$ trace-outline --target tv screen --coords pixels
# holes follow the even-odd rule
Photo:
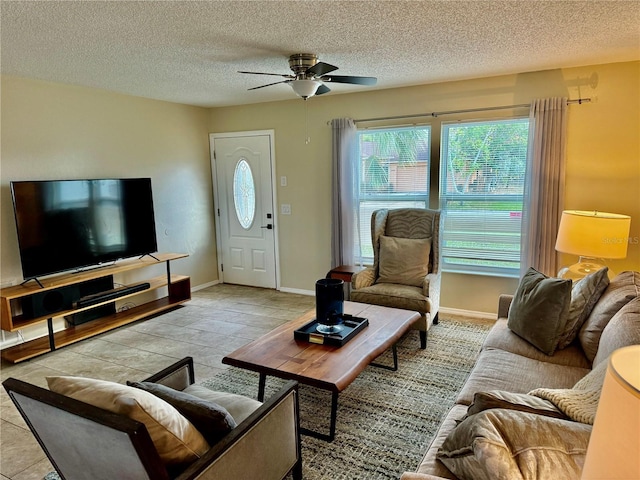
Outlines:
[[[151,178],[107,179],[10,182],[17,228],[19,248],[24,279],[29,279],[49,274],[91,266],[124,258],[156,252],[157,245],[151,184]]]

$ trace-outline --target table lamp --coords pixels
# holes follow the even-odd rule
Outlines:
[[[592,432],[590,438],[581,480],[623,480],[640,478],[640,344],[615,350],[609,360]]]
[[[555,247],[557,251],[580,256],[577,263],[559,270],[558,277],[577,280],[604,267],[604,259],[618,259],[625,258],[627,254],[628,240],[631,218],[625,215],[595,211],[566,210],[562,213]],[[614,277],[613,272],[609,271],[609,277]]]

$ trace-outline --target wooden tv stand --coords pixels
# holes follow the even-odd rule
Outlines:
[[[76,273],[66,273],[41,280],[42,288],[36,282],[0,289],[0,326],[2,330],[13,332],[30,326],[47,323],[49,335],[1,350],[2,358],[12,363],[23,361],[59,348],[170,309],[189,300],[191,296],[190,277],[181,275],[173,275],[170,271],[170,261],[189,256],[186,254],[165,253],[139,258],[123,260],[116,264]],[[23,302],[31,296],[50,292],[63,291],[65,287],[81,284],[88,281],[162,263],[166,263],[166,274],[148,279],[149,287],[141,291],[121,296],[117,300],[129,298],[164,287],[168,287],[168,295],[123,311],[74,326],[68,324],[66,329],[53,333],[53,319],[86,311],[112,303],[113,299],[101,302],[82,308],[68,308],[43,315],[27,318],[23,312]]]

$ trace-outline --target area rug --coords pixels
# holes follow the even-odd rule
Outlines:
[[[336,438],[332,443],[306,436],[302,436],[303,477],[308,480],[398,479],[404,471],[415,471],[445,415],[453,404],[475,362],[489,326],[467,322],[442,319],[440,323],[429,330],[427,350],[420,350],[418,332],[413,330],[398,343],[399,370],[395,372],[370,366],[339,396]],[[300,391],[301,426],[328,433],[331,397],[329,392],[302,385]],[[257,398],[258,374],[230,366],[228,370],[201,383],[207,387]],[[268,376],[265,394],[266,399],[285,382]],[[392,364],[391,352],[386,352],[376,362]]]

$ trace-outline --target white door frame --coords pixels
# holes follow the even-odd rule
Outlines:
[[[215,139],[220,138],[262,136],[269,136],[270,140],[271,170],[272,195],[273,207],[273,225],[275,265],[276,291],[281,289],[279,258],[279,224],[275,167],[276,167],[275,146],[275,130],[260,130],[256,131],[248,131],[217,133],[209,133],[210,147],[210,154],[212,169],[213,189],[214,211],[216,234],[216,248],[218,275],[221,283],[224,283],[224,273],[222,270],[222,250],[220,234],[221,229],[220,224],[220,216],[218,212],[219,199],[218,194],[218,181],[216,169],[216,159],[214,154],[215,148]]]

